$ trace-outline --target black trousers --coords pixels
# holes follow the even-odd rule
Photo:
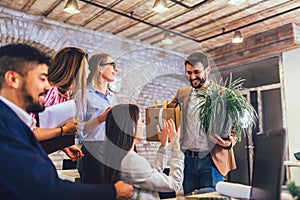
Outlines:
[[[103,183],[103,179],[101,174],[102,172],[102,170],[103,164],[92,155],[84,145],[82,145],[82,151],[84,155],[84,157],[79,160],[78,163],[78,170],[80,175],[80,179],[82,183],[98,184],[102,184]]]

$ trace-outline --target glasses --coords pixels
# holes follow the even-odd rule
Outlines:
[[[190,76],[193,74],[197,75],[196,76],[202,73],[201,72],[200,70],[196,70],[194,71],[186,71],[186,73],[189,77]]]
[[[111,65],[113,68],[114,69],[116,69],[116,65],[115,62],[110,62],[106,63],[98,64],[101,66]]]

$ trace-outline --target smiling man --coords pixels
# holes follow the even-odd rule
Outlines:
[[[133,187],[120,181],[113,185],[97,185],[77,184],[59,179],[55,168],[51,161],[38,142],[31,130],[35,123],[34,119],[26,112],[38,112],[44,109],[43,102],[46,94],[50,86],[47,78],[49,62],[51,60],[35,48],[24,44],[11,44],[0,48],[0,151],[1,153],[0,158],[1,162],[0,167],[0,199],[30,199],[34,200],[47,199],[51,200],[62,199],[70,200],[81,199],[124,199],[129,198],[132,194]]]
[[[228,140],[224,140],[220,137],[216,135],[216,136],[207,137],[206,133],[200,129],[200,123],[198,119],[198,114],[195,110],[195,108],[200,102],[196,95],[201,90],[208,89],[210,84],[208,78],[211,68],[209,60],[207,56],[200,52],[195,52],[187,56],[184,64],[187,77],[191,85],[190,87],[182,88],[178,90],[176,95],[172,100],[168,107],[173,107],[179,103],[182,112],[181,123],[182,130],[181,137],[181,149],[185,155],[184,163],[185,163],[183,187],[185,194],[204,188],[206,188],[200,191],[210,191],[214,190],[217,182],[224,180],[224,176],[231,170],[235,168],[235,162],[232,147],[235,143],[234,137],[229,136]]]
[[[36,61],[26,63],[25,61],[21,61],[23,58],[13,58],[11,62],[15,61],[14,65],[10,64],[8,60],[9,55],[6,55],[2,57],[4,61],[6,56],[7,64],[1,65],[0,72],[2,76],[1,79],[1,96],[6,97],[6,99],[10,101],[22,109],[31,112],[40,112],[44,110],[44,106],[43,104],[45,96],[50,87],[49,83],[47,79],[48,66],[47,65],[49,61],[46,60],[46,57],[40,59],[44,59],[44,64],[40,64]],[[26,52],[23,53],[26,54]]]

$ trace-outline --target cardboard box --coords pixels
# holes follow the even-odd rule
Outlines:
[[[175,108],[162,108],[162,106],[158,106],[158,108],[154,107],[149,107],[145,109],[146,121],[146,140],[149,141],[159,141],[158,139],[156,125],[162,125],[162,119],[173,119],[175,123],[176,128],[180,125],[181,121],[181,116],[180,107],[178,106]]]

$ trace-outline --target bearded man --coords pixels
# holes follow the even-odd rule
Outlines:
[[[200,123],[198,119],[198,113],[195,108],[199,104],[199,100],[195,95],[201,90],[206,90],[209,86],[208,76],[211,70],[210,62],[207,56],[200,52],[194,52],[187,57],[184,64],[187,77],[189,79],[191,86],[184,88],[180,88],[168,107],[180,106],[182,115],[181,120],[181,149],[185,155],[185,163],[183,187],[185,194],[189,194],[194,191],[214,191],[217,182],[222,181],[229,171],[236,168],[232,146],[236,143],[235,138],[231,136],[226,140],[217,135],[208,137],[204,130],[200,130]]]

